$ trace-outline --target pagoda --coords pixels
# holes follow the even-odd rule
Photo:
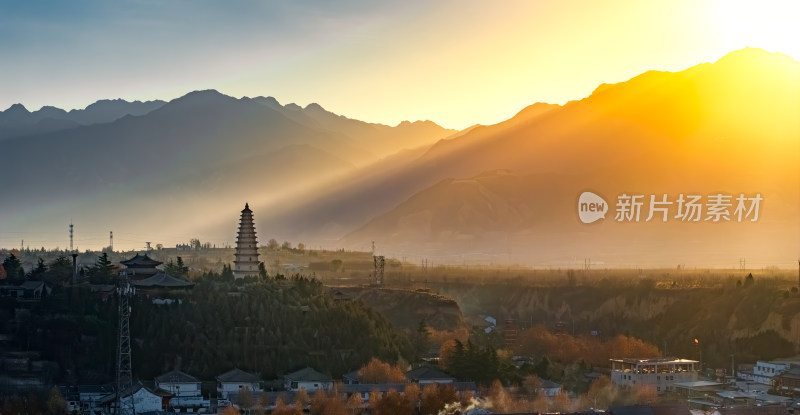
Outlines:
[[[121,271],[133,280],[138,280],[148,278],[154,276],[159,271],[156,267],[162,264],[162,262],[151,259],[147,254],[141,255],[137,253],[133,258],[119,262],[127,267]]]
[[[241,219],[240,219],[235,252],[234,268],[233,273],[236,279],[242,278],[248,275],[257,276],[259,263],[258,256],[258,248],[252,211],[249,209],[249,205],[246,203],[245,207],[241,212]]]

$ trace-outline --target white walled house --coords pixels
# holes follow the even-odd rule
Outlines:
[[[219,396],[226,399],[233,393],[240,393],[243,389],[248,389],[252,392],[262,392],[263,388],[259,377],[253,374],[235,368],[227,372],[216,377],[217,383],[217,391]]]
[[[765,385],[772,385],[777,377],[787,372],[794,367],[800,366],[800,359],[796,358],[788,358],[786,359],[778,359],[771,361],[757,361],[751,372],[747,371],[739,371],[738,375],[745,380]]]
[[[160,395],[144,386],[141,382],[136,381],[132,387],[122,392],[122,399],[128,399],[132,394],[135,412],[140,413],[163,410],[163,404],[165,396]],[[100,403],[109,414],[116,404],[116,393],[113,393],[101,399]]]
[[[301,389],[311,392],[318,390],[330,390],[333,386],[333,379],[329,376],[321,373],[309,367],[308,367],[284,376],[284,386],[287,391],[297,391]]]
[[[155,378],[155,387],[169,392],[176,397],[188,397],[201,396],[201,381],[194,377],[178,370],[174,370]]]
[[[615,385],[627,387],[635,387],[641,385],[648,385],[654,387],[657,392],[661,393],[675,390],[675,383],[696,381],[699,373],[699,362],[694,360],[670,358],[654,358],[648,359],[624,358],[622,359],[610,359],[612,364],[611,379]]]

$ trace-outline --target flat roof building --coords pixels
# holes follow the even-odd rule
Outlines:
[[[696,381],[699,373],[699,362],[694,360],[671,358],[622,358],[620,359],[610,359],[612,364],[611,379],[614,384],[627,387],[644,386],[652,386],[659,393],[675,391],[675,383]]]

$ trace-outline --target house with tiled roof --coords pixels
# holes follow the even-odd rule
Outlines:
[[[284,376],[284,386],[286,390],[293,391],[297,391],[301,389],[311,392],[321,389],[322,390],[330,390],[333,386],[333,379],[329,376],[321,373],[309,367],[304,368]]]
[[[451,383],[455,382],[455,378],[452,376],[436,368],[428,366],[421,366],[417,368],[406,372],[407,379],[412,382],[417,383],[421,386],[432,383],[436,383],[440,384],[447,383]]]
[[[159,376],[155,378],[155,385],[156,387],[167,391],[177,397],[190,396],[201,396],[201,381],[197,378],[176,369]]]
[[[263,391],[260,378],[256,374],[249,373],[237,368],[233,369],[216,377],[218,395],[224,398],[228,399],[229,395],[233,393],[239,393],[246,388],[252,392],[259,392]]]

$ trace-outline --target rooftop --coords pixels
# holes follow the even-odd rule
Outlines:
[[[454,377],[435,368],[427,366],[421,366],[406,373],[406,377],[411,380],[422,380],[445,379],[454,379]]]
[[[194,286],[194,283],[172,276],[163,271],[160,271],[151,277],[140,280],[131,281],[131,284],[136,287],[149,288],[190,288]]]
[[[321,373],[309,367],[307,367],[286,375],[284,377],[292,381],[308,381],[329,382],[333,379],[329,376]]]
[[[690,388],[715,387],[720,387],[726,385],[723,383],[708,381],[701,380],[697,381],[676,382],[673,384],[677,387]]]
[[[250,383],[259,382],[260,380],[256,375],[243,371],[237,368],[235,368],[216,377],[221,382],[243,382]]]
[[[141,255],[137,253],[133,258],[119,262],[128,267],[137,267],[135,266],[143,267],[155,267],[162,264],[162,262],[155,260],[151,259],[147,254]]]
[[[700,363],[696,360],[683,359],[668,357],[662,358],[615,358],[609,359],[613,362],[625,363],[632,364],[677,364]]]
[[[169,372],[159,376],[155,379],[160,383],[200,383],[200,380],[190,375],[176,369]]]

